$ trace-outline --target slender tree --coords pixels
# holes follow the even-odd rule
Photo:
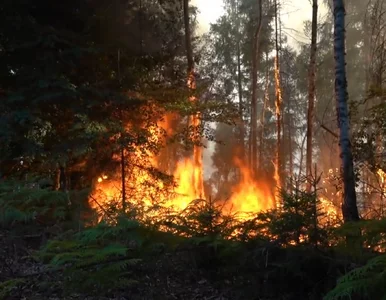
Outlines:
[[[185,33],[186,53],[188,65],[187,70],[187,77],[188,75],[187,84],[189,89],[194,93],[196,86],[196,81],[194,71],[194,64],[192,47],[191,42],[191,34],[189,16],[189,0],[184,0],[184,17]],[[193,154],[194,163],[193,178],[193,182],[195,189],[196,197],[202,198],[204,191],[203,184],[202,159],[202,150],[200,146],[196,143],[197,141],[195,139]],[[197,128],[201,125],[200,118],[200,114],[198,113],[191,117],[191,122],[194,127]],[[192,102],[196,102],[198,100],[193,94],[190,98]]]
[[[241,33],[240,29],[241,25],[239,11],[239,5],[238,0],[236,0],[235,7],[236,5],[236,13],[235,13],[237,32],[237,85],[238,89],[239,107],[239,118],[240,126],[239,124],[240,144],[240,154],[239,154],[241,161],[245,161],[245,145],[244,147],[245,130],[243,114],[244,109],[243,108],[243,95],[242,76],[243,78],[241,67],[242,63],[241,48]]]
[[[359,220],[355,187],[355,177],[354,172],[352,150],[351,148],[348,109],[348,98],[346,72],[345,49],[345,8],[343,0],[333,0],[334,16],[334,47],[335,69],[335,91],[338,126],[340,130],[339,142],[341,155],[343,182],[344,187],[342,209],[344,221],[346,222]]]
[[[263,166],[264,154],[263,156],[264,150],[264,142],[265,120],[265,115],[269,101],[269,83],[270,85],[269,76],[269,66],[268,64],[269,60],[268,55],[268,51],[264,54],[266,54],[266,65],[265,84],[265,88],[264,95],[263,106],[261,110],[260,120],[259,141],[259,172],[262,171]]]
[[[318,0],[313,0],[312,11],[312,21],[311,44],[310,57],[308,79],[308,101],[307,124],[307,139],[306,162],[306,174],[310,180],[312,173],[312,164],[313,146],[312,142],[313,136],[314,109],[315,104],[316,82],[316,63],[317,41],[317,24],[318,4]],[[311,190],[311,183],[312,182],[308,181],[307,186],[307,191],[310,192]]]
[[[281,159],[280,155],[281,147],[281,141],[282,119],[282,94],[280,82],[280,74],[279,53],[278,18],[278,5],[277,0],[274,1],[275,13],[275,86],[276,98],[275,102],[276,110],[276,123],[277,133],[276,152],[274,178],[276,182],[276,187],[279,191],[281,189],[282,185],[280,173],[281,165]],[[276,201],[276,205],[280,204],[279,198],[279,193],[277,193]]]
[[[260,40],[260,36],[262,25],[262,0],[259,0],[258,9],[258,21],[256,30],[254,36],[253,40],[252,74],[252,88],[251,111],[251,120],[249,154],[250,168],[254,176],[256,176],[257,162],[257,79],[258,65],[260,53],[259,44]]]

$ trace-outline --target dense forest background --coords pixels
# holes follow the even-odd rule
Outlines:
[[[0,299],[367,299],[386,298],[385,214],[386,168],[384,153],[386,130],[385,87],[386,58],[385,4],[383,0],[312,1],[312,21],[304,23],[304,34],[310,42],[291,46],[281,23],[282,3],[278,0],[224,0],[224,13],[204,35],[198,32],[197,9],[186,0],[69,0],[62,2],[42,0],[2,0],[0,11]],[[202,158],[210,152],[210,163]],[[327,14],[320,14],[320,7],[326,8]]]

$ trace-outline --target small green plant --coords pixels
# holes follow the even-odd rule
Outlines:
[[[318,208],[319,202],[315,193],[309,193],[302,191],[296,191],[292,193],[281,192],[283,207],[279,210],[276,209],[265,212],[259,213],[255,220],[257,232],[263,233],[271,238],[274,238],[280,245],[290,245],[309,244],[318,245],[324,243],[327,237],[326,232],[319,223],[318,220],[322,214]]]

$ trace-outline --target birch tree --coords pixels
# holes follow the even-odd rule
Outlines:
[[[343,188],[344,188],[343,193],[342,210],[344,221],[346,222],[359,220],[359,215],[357,207],[357,201],[355,187],[355,178],[353,164],[353,159],[350,139],[350,135],[348,111],[348,98],[345,59],[345,8],[343,0],[333,0],[334,22],[334,47],[335,69],[335,91],[338,125],[340,133],[339,138],[340,154],[342,166]]]

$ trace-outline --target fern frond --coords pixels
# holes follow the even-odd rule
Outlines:
[[[373,295],[380,297],[386,297],[386,255],[382,255],[372,259],[364,266],[351,271],[339,279],[337,286],[324,297],[324,300],[332,300],[341,299],[345,297],[349,297],[356,294],[373,299]]]
[[[14,288],[21,284],[26,280],[22,279],[12,279],[4,282],[0,283],[0,300],[7,299],[11,293]]]

